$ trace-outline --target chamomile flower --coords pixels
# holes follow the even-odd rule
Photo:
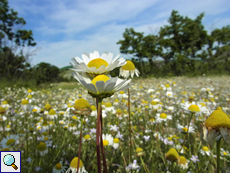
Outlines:
[[[90,55],[89,55],[86,53],[82,54],[82,59],[81,59],[78,57],[72,58],[72,60],[71,65],[75,68],[71,69],[75,71],[78,73],[83,73],[94,74],[98,75],[99,74],[103,74],[107,73],[112,70],[125,64],[126,63],[125,59],[121,58],[120,59],[118,54],[113,60],[113,54],[111,53],[104,53],[100,56],[99,52],[98,51],[94,51],[94,53],[90,53]]]
[[[200,148],[200,152],[202,155],[206,155],[210,156],[211,152],[207,146],[203,146],[201,150]]]
[[[118,138],[114,138],[113,143],[112,145],[114,149],[118,149],[119,145],[119,141],[120,142]],[[103,143],[104,143],[104,142],[103,141]]]
[[[164,113],[157,113],[156,116],[156,122],[160,123],[164,121],[165,122],[168,120],[172,120],[172,115],[168,115]]]
[[[36,147],[37,150],[40,154],[42,156],[46,155],[48,153],[48,149],[46,143],[44,142],[40,142]]]
[[[189,162],[184,156],[180,156],[178,160],[178,165],[183,169],[188,169],[188,162]]]
[[[113,135],[107,134],[102,134],[103,145],[105,146],[109,146],[107,145],[112,146],[114,141],[112,140],[114,140],[112,136]]]
[[[222,147],[220,153],[222,157],[230,156],[230,155],[229,151],[225,151]]]
[[[53,168],[53,172],[51,173],[64,173],[67,167],[68,166],[63,166],[62,160],[61,162],[56,164]]]
[[[91,96],[96,97],[100,96],[104,98],[112,96],[114,93],[120,90],[122,90],[129,87],[129,85],[128,84],[132,81],[130,80],[124,79],[126,80],[119,79],[118,77],[112,78],[111,76],[111,78],[105,75],[99,75],[97,76],[92,80],[85,76],[84,77],[77,73],[74,74],[75,79],[79,81],[83,86],[85,86]]]
[[[192,126],[194,126],[191,122],[188,128],[188,125],[184,126],[183,126],[179,124],[177,126],[177,130],[178,128],[181,133],[195,133],[195,128]]]
[[[78,162],[78,157],[74,157],[76,158],[73,158],[70,164],[70,166],[66,172],[66,173],[75,172],[73,173],[77,172]],[[82,161],[80,159],[79,164],[79,169],[78,173],[88,173],[85,169],[85,168]]]
[[[132,61],[128,60],[126,61],[127,63],[120,68],[120,72],[119,76],[121,76],[125,78],[128,78],[130,75],[133,79],[135,73],[137,77],[138,77],[140,73],[136,68],[134,64],[133,65]]]
[[[8,148],[14,145],[15,144],[19,143],[18,139],[19,141],[19,136],[17,135],[10,135],[5,138],[3,138],[1,142],[0,141],[0,145],[3,147],[1,148]]]

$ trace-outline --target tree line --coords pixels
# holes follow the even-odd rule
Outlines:
[[[132,59],[139,69],[140,69],[142,76],[178,76],[183,75],[192,76],[205,74],[209,75],[220,74],[230,74],[230,25],[225,26],[220,29],[216,29],[208,33],[203,26],[202,21],[204,13],[199,14],[194,20],[186,16],[181,16],[177,11],[173,10],[168,20],[169,24],[160,28],[158,34],[150,34],[145,36],[144,33],[137,32],[132,28],[127,28],[123,34],[123,38],[116,43],[120,45],[120,53],[132,55]]]

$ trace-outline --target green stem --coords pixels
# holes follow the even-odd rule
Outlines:
[[[217,141],[216,150],[217,148],[217,173],[220,173],[220,145],[221,139]]]
[[[80,137],[79,144],[80,142],[79,146],[78,157],[77,172],[78,173],[79,169],[80,160],[81,154],[81,149],[82,137],[82,133],[83,119],[83,115],[81,115],[81,122],[80,133]]]
[[[133,162],[131,161],[132,157],[132,147],[131,134],[132,130],[131,132],[131,119],[130,114],[131,116],[130,111],[130,92],[128,87],[128,108],[129,122],[129,163]]]

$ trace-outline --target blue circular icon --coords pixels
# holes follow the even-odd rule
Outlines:
[[[15,161],[14,156],[10,154],[6,154],[8,155],[4,156],[4,160],[3,158],[4,163],[8,166],[11,166]]]

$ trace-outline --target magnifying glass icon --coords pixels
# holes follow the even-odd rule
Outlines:
[[[12,166],[16,171],[18,168],[15,164],[15,159],[13,155],[9,154],[8,154],[4,156],[3,160],[4,164],[8,166]]]

